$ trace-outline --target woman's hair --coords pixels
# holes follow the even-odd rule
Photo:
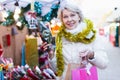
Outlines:
[[[68,0],[64,0],[62,1],[61,1],[59,10],[58,11],[58,17],[62,22],[62,11],[65,9],[71,10],[72,11],[78,13],[78,14],[80,18],[80,22],[83,21],[83,15],[79,5],[74,3],[76,2],[75,1],[73,2],[72,2]]]

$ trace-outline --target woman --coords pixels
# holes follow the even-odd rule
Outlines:
[[[102,47],[98,47],[98,43],[100,43],[100,45],[102,45],[101,42],[97,42],[99,41],[98,35],[97,37],[96,31],[93,28],[93,23],[89,20],[84,18],[80,9],[77,5],[71,4],[68,2],[63,2],[65,3],[61,3],[61,7],[59,9],[58,14],[58,18],[60,18],[62,25],[60,30],[58,34],[57,33],[56,42],[56,53],[54,54],[50,54],[50,62],[52,66],[56,69],[57,74],[59,77],[59,79],[57,80],[71,80],[71,70],[75,69],[79,67],[83,67],[86,66],[86,62],[96,66],[99,68],[104,69],[108,66],[107,65],[108,61],[106,53],[104,51],[103,45]]]

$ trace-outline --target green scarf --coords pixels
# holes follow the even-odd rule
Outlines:
[[[75,42],[81,42],[87,44],[91,43],[93,40],[94,42],[94,40],[96,36],[96,32],[93,28],[93,24],[90,20],[86,19],[84,21],[87,25],[85,29],[83,31],[78,33],[79,34],[74,34],[76,35],[69,33],[71,32],[66,32],[64,25],[63,27],[62,25],[60,31],[57,35],[56,40],[56,50],[57,64],[57,75],[60,76],[61,76],[64,70],[64,62],[62,52],[62,37],[65,37],[68,41]],[[86,36],[92,31],[94,34],[90,39],[86,38]]]

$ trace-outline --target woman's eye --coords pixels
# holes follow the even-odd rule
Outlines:
[[[68,16],[63,16],[63,18],[68,18]]]
[[[71,17],[74,17],[75,15],[76,14],[71,14]]]

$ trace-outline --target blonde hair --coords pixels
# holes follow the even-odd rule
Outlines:
[[[83,17],[84,18],[81,10],[79,4],[78,4],[74,1],[64,0],[62,1],[61,1],[59,10],[58,11],[58,17],[62,22],[62,11],[65,9],[71,10],[72,11],[78,13],[78,14],[80,18],[80,22],[83,21]]]

